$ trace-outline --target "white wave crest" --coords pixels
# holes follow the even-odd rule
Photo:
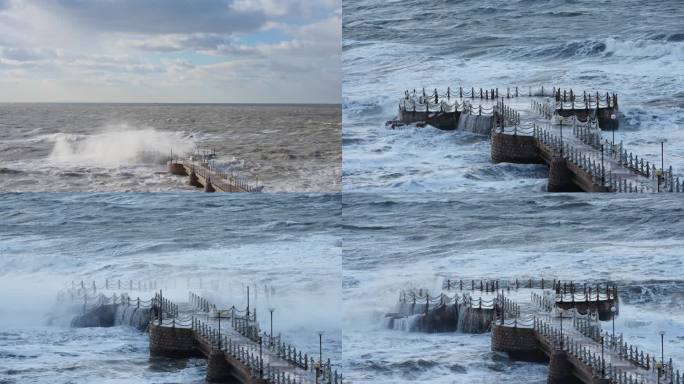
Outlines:
[[[110,168],[139,163],[159,162],[167,157],[171,152],[182,154],[192,151],[194,144],[192,138],[185,134],[178,132],[168,132],[158,131],[153,128],[138,129],[127,125],[119,125],[117,126],[108,126],[99,133],[91,135],[80,135],[59,133],[54,136],[54,146],[48,159],[54,163],[69,164]]]

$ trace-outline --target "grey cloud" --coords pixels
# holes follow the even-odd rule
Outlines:
[[[232,0],[121,0],[117,1],[105,0],[48,0],[34,3],[45,10],[56,13],[80,25],[104,31],[130,33],[153,34],[184,33],[229,33],[253,31],[264,25],[267,21],[264,12],[251,10],[247,11],[238,11],[231,8]]]
[[[55,51],[48,49],[21,48],[17,47],[6,47],[1,49],[1,56],[6,59],[24,62],[29,61],[38,61],[58,57]]]

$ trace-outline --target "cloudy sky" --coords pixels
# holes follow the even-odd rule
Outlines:
[[[126,102],[244,102],[295,103],[304,102],[339,103],[341,95],[341,0],[0,0],[0,102],[31,101]]]

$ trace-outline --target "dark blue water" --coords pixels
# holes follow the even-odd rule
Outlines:
[[[684,32],[681,21],[684,17],[684,6],[677,0],[655,2],[635,1],[552,0],[476,1],[372,1],[344,0],[343,39],[343,189],[353,191],[513,191],[528,192],[544,190],[546,172],[544,167],[490,163],[489,139],[459,132],[413,129],[396,132],[385,129],[384,122],[396,116],[398,101],[405,89],[475,87],[491,88],[557,86],[618,93],[621,98],[620,128],[615,139],[652,162],[660,159],[660,140],[666,140],[666,163],[672,165],[678,174],[684,174],[684,135],[681,129],[684,119]]]

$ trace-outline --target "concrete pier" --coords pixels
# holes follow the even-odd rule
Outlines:
[[[161,290],[148,300],[131,299],[127,292],[113,293],[113,289],[97,290],[100,285],[93,283],[92,288],[87,287],[82,283],[61,296],[77,302],[83,300],[82,313],[74,317],[71,324],[75,327],[108,327],[118,325],[130,325],[149,332],[150,355],[172,358],[183,358],[198,357],[207,359],[206,381],[214,383],[270,384],[342,384],[342,375],[333,369],[330,360],[320,361],[283,341],[280,335],[274,336],[260,330],[255,312],[248,307],[242,310],[235,307],[220,309],[203,297],[190,292],[187,302],[177,304],[164,297]],[[118,282],[115,287],[125,290],[126,286]],[[135,285],[130,281],[130,289]],[[76,304],[75,309],[82,307]]]
[[[201,353],[194,333],[192,329],[179,327],[165,327],[151,322],[149,326],[149,338],[150,354],[154,356],[161,356],[175,358],[204,357],[204,354]]]
[[[167,169],[170,174],[181,176],[188,176],[188,184],[197,188],[201,188],[206,192],[260,192],[262,188],[255,183],[250,183],[244,178],[238,177],[212,169],[208,162],[197,162],[190,159],[179,159],[175,158],[167,162]]]
[[[601,283],[590,284],[552,280],[451,280],[446,280],[441,292],[431,293],[421,289],[401,292],[397,311],[389,314],[387,326],[394,329],[408,329],[400,325],[405,320],[418,325],[409,330],[428,332],[454,331],[473,333],[491,332],[491,350],[508,354],[511,358],[527,361],[545,361],[549,363],[548,383],[563,384],[577,383],[592,384],[606,383],[629,384],[643,384],[658,383],[658,374],[662,383],[684,382],[684,376],[674,369],[673,361],[659,362],[653,355],[625,342],[622,335],[615,335],[601,329],[601,323],[619,314],[619,302],[617,289],[613,284]],[[467,308],[475,309],[472,313],[463,313],[463,302],[468,302]],[[464,321],[475,321],[476,327],[463,326]],[[656,367],[661,363],[665,363],[659,373]]]
[[[440,93],[435,89],[431,94],[406,91],[399,104],[398,120],[388,122],[391,128],[411,124],[419,126],[429,124],[441,129],[456,129],[491,136],[491,160],[496,163],[505,162],[527,164],[546,164],[549,168],[548,192],[684,192],[684,181],[673,175],[672,168],[658,167],[636,154],[625,150],[622,143],[615,143],[602,138],[602,130],[614,130],[618,128],[618,94],[590,92],[576,93],[571,90],[552,88],[524,92],[516,87],[499,93],[499,89],[447,89],[446,93]]]

